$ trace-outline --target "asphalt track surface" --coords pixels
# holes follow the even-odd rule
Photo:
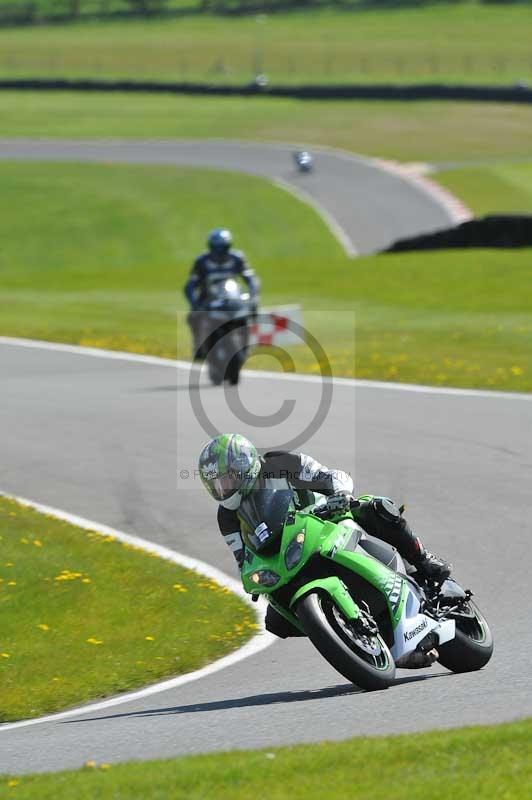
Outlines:
[[[392,244],[395,240],[447,227],[458,219],[456,214],[432,193],[418,183],[406,180],[376,160],[325,149],[318,150],[315,155],[315,171],[310,174],[298,174],[292,163],[293,148],[287,145],[261,144],[217,140],[195,141],[72,141],[0,139],[0,159],[134,163],[214,168],[248,173],[280,181],[305,195],[312,202],[317,203],[326,215],[340,231],[340,236],[347,241],[347,249],[362,254],[374,252]]]
[[[407,514],[413,526],[433,549],[453,559],[457,578],[473,590],[492,627],[496,645],[493,661],[479,673],[455,676],[439,666],[416,672],[400,671],[396,685],[381,693],[360,693],[329,666],[304,639],[279,642],[259,654],[200,681],[93,714],[0,732],[0,772],[20,773],[78,767],[90,758],[102,763],[173,756],[180,754],[339,739],[362,734],[384,734],[507,720],[532,715],[529,536],[528,508],[532,473],[532,396],[418,390],[348,382],[335,382],[331,408],[324,423],[309,437],[304,448],[328,465],[351,470],[358,492],[377,491],[407,502]],[[2,459],[0,469],[0,488],[138,535],[213,564],[230,574],[233,560],[215,529],[215,508],[193,476],[178,477],[183,469],[193,473],[199,449],[207,437],[193,411],[191,397],[201,397],[210,420],[220,429],[238,429],[264,447],[281,444],[302,429],[318,405],[322,389],[318,381],[257,374],[244,376],[239,395],[245,408],[258,415],[272,413],[285,399],[296,402],[292,415],[274,430],[237,420],[229,407],[237,392],[202,386],[190,391],[187,370],[167,365],[97,358],[85,354],[17,347],[3,343],[0,347]]]
[[[382,693],[358,693],[303,640],[279,642],[258,655],[193,684],[97,713],[0,733],[0,772],[44,771],[78,766],[88,759],[107,762],[234,748],[254,747],[500,721],[532,714],[532,634],[529,622],[529,491],[532,468],[532,399],[527,397],[410,392],[399,389],[353,385],[346,382],[334,386],[332,410],[323,426],[310,438],[307,449],[329,465],[340,465],[353,472],[357,489],[378,491],[408,501],[410,521],[434,549],[454,558],[456,577],[473,589],[493,628],[496,640],[495,656],[483,672],[455,676],[438,666],[416,673],[401,671],[397,685]],[[232,571],[232,558],[215,530],[214,507],[195,480],[175,477],[182,468],[193,470],[199,448],[206,438],[191,409],[185,369],[0,345],[2,384],[1,440],[3,489],[74,512],[155,541]],[[243,378],[241,401],[256,413],[272,412],[284,398],[296,400],[296,411],[285,425],[293,433],[320,395],[320,383],[256,375]],[[208,415],[223,429],[233,429],[236,423],[219,390],[205,386],[201,392]],[[239,428],[266,447],[270,439],[268,429]]]

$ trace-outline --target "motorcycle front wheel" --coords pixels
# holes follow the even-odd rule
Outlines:
[[[395,678],[395,662],[386,644],[380,635],[367,635],[346,618],[328,595],[317,592],[310,592],[298,602],[295,611],[310,641],[327,661],[348,680],[365,690],[378,690],[388,688]]]

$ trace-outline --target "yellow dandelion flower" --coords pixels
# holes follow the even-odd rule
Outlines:
[[[147,635],[149,636],[145,636],[145,640],[150,641],[154,641],[155,639],[155,637],[151,636]]]
[[[1,652],[3,653],[0,653],[0,657],[5,658],[10,658],[10,654],[5,652]]]
[[[8,581],[7,585],[10,586],[14,586],[16,585],[16,581],[12,580],[10,581]]]
[[[13,567],[13,563],[11,562],[6,562],[5,565],[5,567]]]
[[[510,371],[511,371],[513,375],[518,376],[523,374],[523,370],[521,367],[517,366],[512,366]]]
[[[96,762],[93,760],[89,760],[85,762],[84,767],[91,769],[95,768],[96,766]]]
[[[37,625],[38,628],[44,631],[48,631],[49,630],[49,626],[48,625],[44,623],[41,623]]]
[[[42,542],[38,539],[34,539],[33,541],[33,545],[37,547],[41,547],[43,546]]]
[[[7,782],[7,786],[10,788],[12,788],[16,787],[19,783],[19,781],[15,779],[12,779]]]
[[[177,583],[173,585],[173,588],[180,592],[186,592],[189,590],[180,584]]]
[[[86,642],[95,645],[99,645],[103,643],[103,640],[99,640],[94,637],[91,637],[87,639]]]
[[[91,582],[91,579],[87,577],[84,577],[81,582],[86,584]]]

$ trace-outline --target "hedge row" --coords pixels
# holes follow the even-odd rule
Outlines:
[[[324,100],[353,99],[397,100],[408,101],[435,100],[454,100],[532,103],[532,88],[526,85],[496,86],[429,84],[399,85],[392,84],[324,86],[320,85],[276,86],[265,84],[259,75],[254,83],[243,85],[214,85],[202,83],[181,82],[83,79],[45,79],[37,78],[0,80],[0,89],[25,90],[89,91],[108,92],[143,92],[200,95],[227,95],[288,97],[300,99],[320,99]]]

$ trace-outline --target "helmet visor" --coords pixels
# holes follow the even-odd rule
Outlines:
[[[213,498],[219,502],[228,498],[241,488],[245,478],[244,474],[234,471],[211,478],[203,477],[204,484]]]

